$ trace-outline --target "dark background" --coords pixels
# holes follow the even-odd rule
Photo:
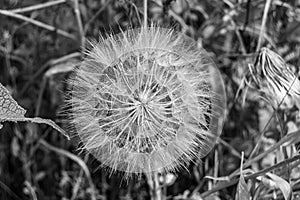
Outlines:
[[[241,152],[245,153],[246,160],[249,156],[273,110],[255,89],[246,90],[246,85],[241,83],[248,71],[248,64],[255,60],[259,37],[263,38],[260,47],[266,46],[281,55],[297,74],[299,70],[300,34],[300,3],[296,0],[286,1],[282,0],[272,1],[266,16],[265,33],[261,32],[264,11],[267,1],[259,0],[213,0],[209,1],[185,0],[148,0],[148,19],[156,24],[166,27],[171,27],[186,34],[194,39],[207,50],[216,63],[224,79],[227,95],[227,116],[221,139],[211,153],[199,163],[192,164],[176,175],[168,174],[169,181],[164,181],[163,196],[168,199],[190,199],[201,200],[200,194],[207,199],[235,199],[237,184],[226,188],[227,181],[221,182],[221,187],[217,189],[213,196],[208,197],[217,181],[205,177],[225,177],[234,171],[239,169]],[[34,9],[27,12],[15,12],[14,9],[41,4],[45,5],[48,1],[38,0],[0,0],[0,82],[8,89],[19,104],[27,110],[26,116],[37,116],[54,120],[63,128],[67,127],[57,115],[63,103],[66,81],[74,67],[81,59],[81,50],[83,34],[88,40],[97,39],[101,33],[118,32],[119,26],[125,30],[130,27],[139,27],[143,17],[143,1],[133,0],[79,0],[78,10],[83,27],[81,32],[76,13],[76,1],[67,0],[56,5],[42,9]],[[46,200],[55,199],[91,199],[92,195],[99,199],[150,199],[149,185],[144,176],[139,180],[134,178],[126,181],[122,180],[122,174],[108,174],[105,169],[99,168],[100,164],[92,156],[76,150],[80,142],[76,139],[68,140],[49,126],[29,123],[5,123],[0,135],[0,200],[13,199],[17,200],[38,199]],[[299,129],[299,121],[297,108],[293,107],[287,110],[280,111],[278,115],[282,126],[278,126],[279,122],[273,119],[260,140],[262,144],[258,154],[275,145],[288,132]],[[296,136],[286,147],[285,154],[281,148],[277,148],[259,160],[251,161],[247,173],[255,173],[295,156],[296,142]],[[283,199],[279,185],[284,183],[272,180],[266,176],[266,171],[259,176],[274,182],[278,189],[273,190],[268,181],[262,181],[255,178],[247,181],[251,197],[258,199],[273,199],[276,193],[278,199]],[[300,175],[298,161],[276,167],[272,172],[280,177],[293,188],[293,198],[298,200],[299,181]],[[46,24],[48,27],[30,23],[30,19]],[[83,165],[77,165],[81,158],[88,168]],[[58,29],[67,32],[67,36],[59,33]],[[73,154],[72,160],[68,152]],[[89,172],[91,179],[86,177]],[[8,11],[12,16],[2,11]],[[161,176],[162,181],[167,176]],[[27,18],[20,19],[20,15]]]

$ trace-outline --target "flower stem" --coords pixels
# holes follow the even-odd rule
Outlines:
[[[152,172],[152,175],[151,176],[147,176],[148,181],[150,188],[150,190],[151,200],[163,200],[162,194],[162,190],[160,189],[162,189],[159,184],[159,176],[158,172]]]
[[[144,28],[146,29],[148,27],[147,20],[147,0],[144,0]]]

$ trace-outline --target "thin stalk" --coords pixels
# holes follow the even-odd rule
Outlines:
[[[51,1],[43,3],[30,6],[26,7],[19,8],[11,10],[9,10],[10,12],[17,13],[21,13],[34,11],[47,8],[50,7],[61,4],[66,3],[66,0],[54,0],[56,1]]]
[[[160,187],[159,180],[159,176],[158,172],[150,172],[153,174],[145,176],[147,177],[150,188],[150,190],[151,200],[163,200],[162,191],[162,187]]]
[[[147,0],[144,0],[144,28],[146,29],[148,27],[147,20],[148,16],[147,15],[147,8],[148,10],[147,5]]]
[[[263,16],[260,32],[257,46],[256,51],[257,53],[260,50],[263,38],[263,37],[265,30],[266,23],[269,9],[271,4],[272,0],[267,0],[266,4],[265,5]]]
[[[0,10],[0,15],[4,15],[10,17],[25,21],[26,22],[30,23],[34,25],[52,32],[54,32],[60,35],[68,38],[74,40],[76,40],[75,36],[63,30],[59,29],[55,27],[44,23],[31,18],[25,16],[20,14],[14,13],[10,11],[4,10]]]
[[[84,33],[83,29],[83,25],[82,23],[80,11],[79,7],[79,3],[78,0],[74,0],[74,10],[77,23],[79,31],[81,46],[84,47],[85,43]]]

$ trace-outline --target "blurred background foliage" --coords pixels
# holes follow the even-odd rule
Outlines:
[[[196,40],[200,46],[204,47],[215,61],[226,83],[227,101],[227,117],[223,133],[214,150],[201,162],[193,163],[180,173],[163,175],[159,178],[164,199],[234,199],[238,193],[242,187],[246,188],[253,199],[284,199],[288,193],[294,199],[300,199],[300,182],[299,159],[288,160],[298,155],[297,144],[300,134],[296,132],[300,126],[299,111],[292,105],[281,108],[274,114],[274,110],[257,89],[249,88],[244,80],[249,76],[248,64],[253,64],[257,55],[258,39],[262,41],[259,47],[268,47],[281,55],[293,70],[295,74],[299,74],[300,58],[300,0],[214,0],[208,1],[186,0],[148,0],[148,20],[164,27],[171,27],[186,34]],[[67,128],[57,113],[63,104],[63,96],[66,89],[66,81],[72,70],[80,61],[83,56],[81,46],[89,44],[83,39],[93,40],[106,33],[117,33],[120,27],[124,29],[138,27],[143,19],[143,5],[141,0],[55,0],[51,1],[39,0],[0,0],[0,81],[11,93],[21,106],[28,110],[26,116],[38,116],[54,120],[64,128]],[[80,142],[75,138],[69,141],[48,126],[25,123],[6,123],[0,131],[0,199],[41,199],[45,200],[64,199],[150,199],[149,184],[145,178],[139,180],[133,179],[126,181],[122,180],[122,174],[109,175],[91,155],[76,150]],[[246,182],[237,184],[238,177],[236,171],[240,169],[241,152],[245,153],[246,167],[244,171]],[[249,156],[258,142],[260,145],[254,156]],[[263,21],[264,12],[266,14],[265,25]],[[269,1],[270,9],[265,9]],[[287,138],[290,132],[296,133]],[[294,190],[291,195],[289,189]],[[265,153],[269,148],[271,152]]]

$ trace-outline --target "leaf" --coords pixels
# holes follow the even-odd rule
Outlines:
[[[42,124],[41,123],[50,125],[52,127],[65,136],[69,139],[70,139],[63,129],[59,127],[56,123],[51,120],[47,119],[43,119],[38,117],[33,118],[29,118],[25,117],[26,110],[20,106],[18,104],[9,93],[9,92],[0,82],[0,130],[3,126],[1,123],[6,121],[17,122],[22,121],[36,123]]]
[[[13,99],[9,93],[9,92],[0,82],[0,121],[6,121],[3,119],[10,118],[17,118],[24,117],[26,110],[19,106],[17,102]]]
[[[63,129],[58,126],[55,122],[49,119],[45,119],[37,117],[33,118],[30,118],[25,117],[21,118],[6,118],[8,119],[4,121],[11,121],[15,122],[19,121],[19,122],[21,121],[34,123],[41,124],[46,124],[57,130],[57,131],[61,133],[65,136],[68,138],[66,139],[70,139],[70,138]]]
[[[243,171],[243,166],[244,152],[242,152],[242,156],[240,170],[240,177],[239,182],[237,187],[236,198],[234,199],[241,200],[250,200],[251,198],[247,185],[244,178]]]
[[[280,189],[283,194],[283,195],[285,199],[286,200],[290,199],[291,193],[292,195],[292,190],[291,186],[287,181],[280,177],[276,175],[271,173],[267,173],[266,175],[272,180],[273,180],[275,184],[275,188],[276,188]]]

